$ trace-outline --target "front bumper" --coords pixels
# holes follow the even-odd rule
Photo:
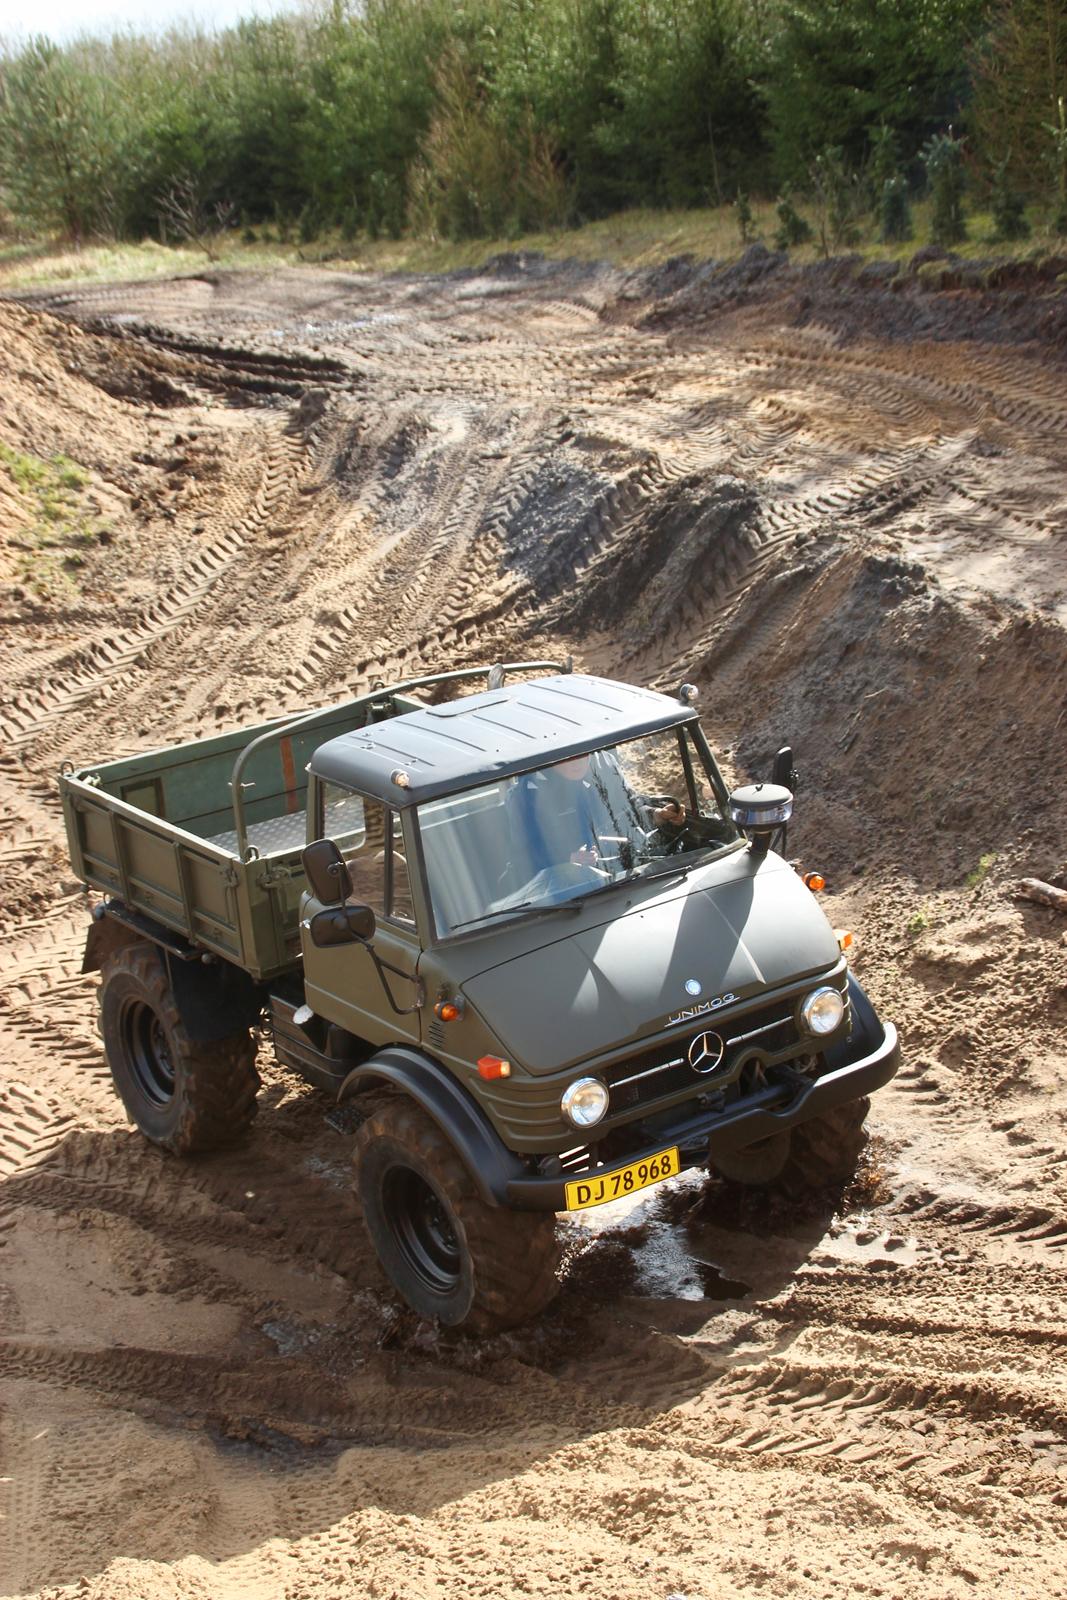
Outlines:
[[[667,1147],[678,1146],[683,1168],[713,1163],[716,1155],[754,1143],[820,1115],[841,1104],[858,1099],[882,1087],[895,1075],[901,1058],[896,1028],[891,1024],[879,1025],[882,1037],[874,1049],[860,1059],[831,1069],[811,1082],[774,1085],[749,1096],[741,1103],[722,1111],[706,1112],[657,1127],[654,1141],[628,1152],[623,1160],[596,1169],[599,1176],[607,1175],[616,1167],[647,1159]],[[513,1178],[507,1183],[507,1204],[519,1209],[557,1211],[566,1209],[565,1186],[583,1173],[569,1171],[559,1175]]]

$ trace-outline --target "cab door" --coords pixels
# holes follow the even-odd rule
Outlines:
[[[360,943],[320,947],[312,943],[307,923],[324,906],[308,892],[301,903],[301,937],[306,1001],[318,1015],[377,1046],[397,1041],[419,1042],[421,1037],[420,990],[417,972],[421,947],[416,926],[399,813],[377,801],[331,781],[318,783],[318,837],[333,838],[345,860],[354,883],[350,903],[368,904],[377,919],[372,951]]]

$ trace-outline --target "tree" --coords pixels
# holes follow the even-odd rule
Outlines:
[[[755,80],[762,67],[762,42],[752,19],[751,7],[738,0],[617,0],[616,114],[597,131],[599,144],[630,191],[630,202],[683,205],[720,201],[740,185],[758,184],[765,161],[763,121]]]
[[[98,77],[82,68],[74,57],[43,38],[33,38],[20,54],[0,68],[0,176],[11,212],[29,227],[49,231],[61,231],[76,242],[113,219],[112,157],[116,144],[114,120]]]
[[[850,169],[859,171],[866,156],[870,129],[882,123],[895,135],[903,163],[911,163],[925,140],[940,127],[958,118],[968,90],[967,51],[983,24],[989,0],[817,0],[783,0],[767,84],[767,96],[778,177],[783,183],[803,179],[812,160],[824,149],[839,148]]]
[[[1058,126],[1058,102],[1067,96],[1067,11],[1062,0],[998,0],[988,34],[983,44],[971,54],[976,86],[972,121],[977,152],[987,170],[993,172],[1009,152],[1006,177],[1023,193],[1036,198],[1047,191],[1049,170],[1049,136]]]
[[[1057,108],[1058,120],[1045,126],[1051,141],[1051,154],[1050,159],[1054,176],[1054,209],[1052,219],[1053,230],[1060,235],[1067,235],[1067,106],[1062,95],[1058,100]]]

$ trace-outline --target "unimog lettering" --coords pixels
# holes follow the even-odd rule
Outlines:
[[[672,1027],[680,1023],[692,1020],[736,1001],[738,997],[732,993],[728,993],[691,1007],[685,1008],[667,1018],[665,1023],[666,1027]]]
[[[257,1106],[256,1033],[331,1102],[352,1100],[359,1115],[351,1152],[365,1226],[386,1274],[417,1313],[475,1333],[505,1328],[541,1311],[557,1290],[557,1214],[622,1200],[691,1168],[712,1167],[732,1182],[823,1185],[847,1180],[863,1142],[867,1097],[898,1070],[896,1031],[875,1016],[812,892],[781,855],[793,803],[792,751],[780,750],[771,779],[728,793],[699,721],[691,684],[669,696],[542,661],[426,676],[312,712],[152,753],[64,771],[60,783],[73,870],[97,895],[85,969],[100,968],[101,1031],[115,1086],[132,1121],[155,1143],[182,1156],[247,1138]],[[715,997],[668,1013],[672,998],[707,987]],[[354,1120],[330,1111],[339,1136]],[[729,1007],[713,1033],[700,1023]]]

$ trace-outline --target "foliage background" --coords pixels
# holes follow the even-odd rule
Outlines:
[[[981,189],[997,171],[1027,199],[1054,206],[1063,175],[1061,98],[1067,95],[1067,7],[1062,0],[361,0],[334,0],[292,16],[244,22],[218,36],[184,28],[151,40],[125,33],[58,46],[40,37],[0,53],[0,201],[11,226],[79,239],[194,236],[231,221],[284,239],[338,227],[348,235],[498,236],[603,217],[623,207],[718,205],[741,194],[821,191],[829,173],[876,205],[884,183],[900,177],[915,191],[923,181],[922,150],[949,127],[964,135],[969,182]],[[844,191],[825,202],[848,212]]]

